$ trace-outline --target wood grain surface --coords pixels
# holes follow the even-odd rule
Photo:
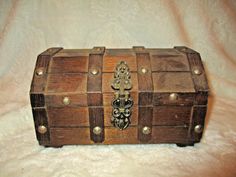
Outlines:
[[[31,100],[37,129],[38,122],[43,118],[46,126],[50,129],[47,133],[47,140],[38,135],[38,139],[41,139],[40,144],[51,146],[57,146],[69,144],[92,144],[96,143],[105,144],[123,144],[146,143],[178,143],[188,145],[201,140],[202,133],[194,133],[194,127],[199,124],[203,126],[206,112],[206,107],[208,95],[208,86],[204,70],[199,53],[191,49],[184,47],[177,47],[173,49],[147,49],[141,46],[136,46],[131,49],[106,49],[103,47],[95,47],[92,49],[54,49],[50,52],[56,50],[53,57],[44,54],[38,61],[36,65],[35,72],[40,66],[45,74],[39,77],[35,73],[31,87]],[[132,108],[131,125],[125,130],[119,130],[111,125],[111,120],[112,110],[111,103],[114,98],[114,91],[111,86],[114,76],[114,72],[119,61],[126,61],[130,69],[132,86],[130,94],[135,103]],[[103,129],[100,134],[94,134],[93,128],[98,126]],[[150,127],[150,134],[143,134],[143,127]],[[65,105],[63,101],[65,97],[69,99],[69,103]],[[43,109],[47,114],[35,111]],[[173,100],[171,97],[172,93],[177,95]],[[200,70],[200,74],[195,73],[196,68]],[[91,74],[94,69],[98,72],[95,74]]]

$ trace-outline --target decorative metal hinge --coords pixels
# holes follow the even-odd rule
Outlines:
[[[131,123],[130,118],[132,112],[131,108],[133,104],[133,101],[128,90],[132,89],[131,77],[127,63],[123,61],[122,61],[117,64],[115,73],[114,74],[114,79],[111,85],[111,87],[115,90],[117,90],[114,95],[114,99],[112,102],[112,108],[113,106],[111,122],[113,125],[121,130],[126,129],[129,125]]]

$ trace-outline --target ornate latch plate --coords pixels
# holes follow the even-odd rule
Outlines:
[[[116,90],[114,94],[114,98],[112,102],[112,108],[113,106],[111,122],[113,125],[121,130],[125,129],[129,126],[130,122],[131,124],[130,117],[132,113],[131,107],[132,109],[133,102],[132,98],[130,96],[129,90],[132,88],[131,77],[127,63],[123,61],[122,61],[117,64],[115,73],[114,74],[114,79],[111,85],[111,87],[115,90]]]

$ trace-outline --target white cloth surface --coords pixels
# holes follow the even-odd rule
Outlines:
[[[201,1],[191,1],[185,0],[181,1],[129,0],[86,0],[51,0],[47,1],[33,0],[0,0],[0,177],[13,177],[72,177],[76,176],[91,177],[130,176],[141,177],[145,176],[149,177],[156,176],[166,177],[173,176],[181,177],[198,176],[221,177],[236,177],[236,56],[236,1],[205,0]],[[166,47],[171,48],[183,44],[200,52],[208,77],[211,93],[206,121],[206,129],[202,141],[193,147],[179,148],[174,145],[121,145],[67,146],[60,148],[46,148],[39,146],[35,136],[33,121],[29,99],[29,93],[30,85],[37,55],[49,47],[80,48],[91,48],[95,46],[105,46],[109,48],[128,48],[141,45],[147,47]]]

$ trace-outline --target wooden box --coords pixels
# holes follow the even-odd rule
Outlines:
[[[206,77],[199,53],[186,47],[175,47],[171,49],[146,48],[142,47],[134,47],[130,49],[106,49],[103,47],[95,47],[92,49],[73,49],[51,48],[42,53],[38,56],[31,86],[30,96],[36,133],[36,135],[40,145],[58,147],[65,145],[84,144],[129,144],[162,143],[174,143],[181,146],[192,145],[200,141],[204,127],[204,122],[207,109],[208,91],[208,86]]]

